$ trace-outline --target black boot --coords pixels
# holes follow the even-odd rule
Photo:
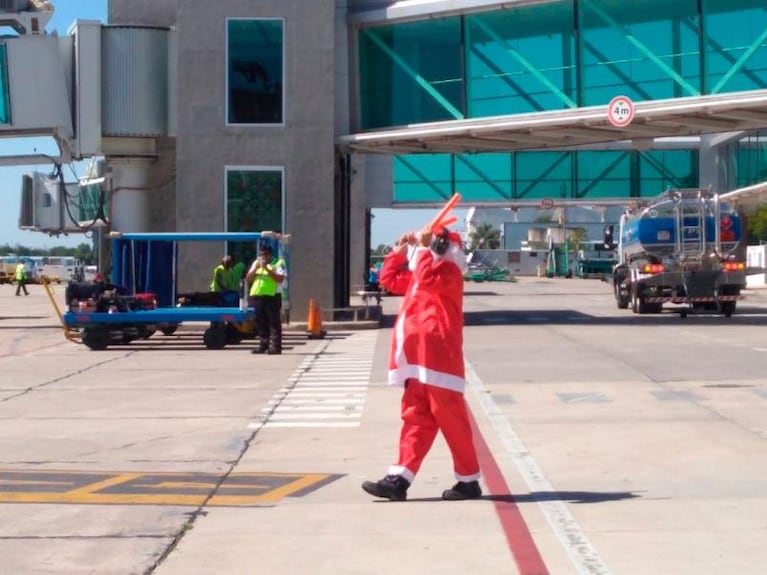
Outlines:
[[[251,351],[251,353],[256,354],[262,354],[267,353],[269,346],[269,340],[266,338],[259,338],[259,346]]]
[[[474,499],[478,498],[482,495],[482,491],[480,487],[479,482],[475,480],[470,482],[457,482],[451,489],[445,490],[442,494],[442,499],[447,500],[459,500]]]
[[[375,482],[369,481],[363,482],[362,487],[364,491],[374,496],[388,499],[392,501],[404,501],[407,497],[407,490],[411,484],[405,478],[399,475],[387,475],[381,480]]]

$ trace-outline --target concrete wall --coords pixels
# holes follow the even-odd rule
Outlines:
[[[340,60],[336,56],[347,40],[344,0],[313,0],[310,12],[302,1],[270,0],[218,0],[214,2],[199,0],[152,0],[109,0],[110,23],[167,25],[176,27],[178,46],[176,106],[175,192],[156,196],[158,200],[173,201],[176,231],[221,231],[225,224],[225,170],[227,166],[272,166],[284,168],[285,212],[285,232],[291,234],[291,317],[300,320],[306,316],[310,296],[318,300],[323,308],[331,307],[334,295],[333,282],[334,227],[335,169],[335,133],[348,130],[348,106],[338,94],[349,96],[348,81],[346,55]],[[225,125],[226,17],[285,18],[285,127],[229,127]],[[223,245],[195,244],[194,249],[180,250],[179,274],[187,289],[206,289],[212,269],[223,253]],[[358,231],[364,228],[364,197],[361,190],[353,191],[352,213],[358,221],[352,221],[352,258],[359,261],[350,273],[352,278],[363,273],[364,238]]]

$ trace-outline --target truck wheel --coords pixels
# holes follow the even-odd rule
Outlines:
[[[224,325],[215,325],[206,329],[203,335],[203,342],[208,349],[223,349],[227,343],[227,332]]]
[[[727,301],[721,303],[721,310],[722,314],[726,317],[731,317],[735,311],[736,307],[736,301]]]
[[[110,340],[109,331],[99,328],[84,328],[81,337],[83,342],[89,349],[98,351],[107,349]]]
[[[631,303],[633,312],[639,314],[644,314],[648,313],[648,304],[645,303],[644,298],[640,294],[642,287],[641,285],[635,285],[632,289],[632,294]]]
[[[620,287],[618,284],[614,284],[614,293],[618,309],[627,309],[629,305],[629,300],[620,294]]]

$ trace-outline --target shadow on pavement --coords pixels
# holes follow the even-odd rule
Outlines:
[[[580,504],[589,504],[638,498],[642,496],[632,492],[599,492],[577,491],[541,491],[539,492],[530,492],[526,494],[486,495],[481,496],[479,500],[514,503],[534,503],[550,501],[559,501]],[[442,501],[442,497],[430,497],[426,498],[409,498],[407,502],[431,502]],[[389,502],[385,500],[373,500],[377,502]]]

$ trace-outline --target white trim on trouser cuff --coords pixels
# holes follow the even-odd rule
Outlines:
[[[415,474],[404,466],[396,465],[391,465],[388,469],[387,474],[392,475],[398,475],[403,477],[410,483],[414,482]]]

